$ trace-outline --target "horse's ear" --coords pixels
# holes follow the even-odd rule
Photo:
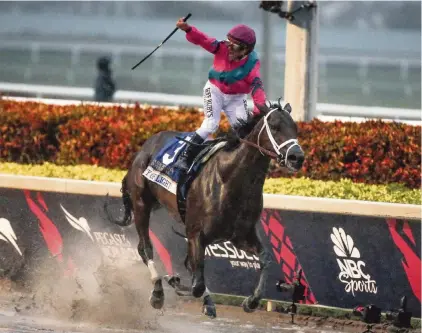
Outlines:
[[[290,104],[285,102],[281,96],[278,100],[278,105],[276,106],[280,109],[278,110],[283,110],[289,112],[287,113],[291,113],[292,109],[291,105]]]
[[[288,102],[284,107],[283,109],[289,113],[291,113],[292,109],[290,104]]]

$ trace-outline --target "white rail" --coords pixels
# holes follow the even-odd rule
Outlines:
[[[348,119],[354,121],[359,121],[369,119],[380,119],[410,123],[419,125],[421,121],[421,110],[415,109],[388,108],[382,107],[356,106],[336,104],[317,103],[316,112],[316,117],[326,120],[338,119],[343,120]],[[7,96],[26,96],[40,98],[69,98],[74,101],[62,101],[57,103],[76,103],[81,100],[85,101],[91,101],[94,94],[93,88],[85,87],[74,87],[20,84],[0,82],[0,92]],[[129,103],[138,102],[157,105],[202,107],[203,101],[201,96],[182,95],[144,92],[128,91],[118,90],[114,97],[114,102],[121,103]],[[248,106],[252,108],[252,101],[248,100]]]
[[[82,51],[87,52],[108,52],[113,54],[117,57],[126,54],[140,55],[149,53],[156,44],[153,44],[145,46],[141,45],[137,46],[121,44],[78,42],[71,41],[69,42],[18,40],[9,40],[0,38],[0,50],[4,49],[20,51],[29,51],[35,54],[39,54],[41,50],[52,51],[70,52],[78,54]],[[362,55],[326,54],[322,53],[319,56],[321,62],[326,63],[349,64],[354,64],[358,63],[362,65],[374,64],[375,65],[394,65],[402,67],[406,70],[410,67],[421,67],[420,61],[415,54],[405,59],[398,59],[390,56],[382,55]],[[177,48],[173,46],[169,46],[164,49],[157,51],[164,55],[186,57],[186,48],[189,48],[189,54],[195,57],[207,58],[211,58],[210,54],[205,53],[200,49],[187,44],[182,48]],[[275,59],[284,61],[285,55],[281,52],[274,55]]]
[[[420,221],[421,217],[421,209],[420,205],[388,203],[338,199],[332,199],[284,195],[264,194],[264,208],[310,212],[315,212],[339,214],[399,218],[403,218]],[[23,189],[38,191],[44,191],[66,193],[90,195],[104,195],[108,194],[114,197],[121,197],[120,189],[121,183],[77,180],[53,178],[29,176],[22,176],[7,174],[0,174],[0,188]]]

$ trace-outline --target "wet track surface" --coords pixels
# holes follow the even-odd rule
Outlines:
[[[0,296],[0,332],[17,333],[32,333],[39,332],[62,333],[92,332],[103,333],[189,333],[249,333],[286,332],[290,333],[309,332],[329,333],[339,332],[343,330],[332,330],[328,327],[317,327],[319,322],[293,324],[289,323],[290,316],[258,311],[251,314],[244,313],[240,307],[217,305],[218,317],[214,319],[210,319],[201,313],[201,303],[194,301],[172,301],[172,305],[167,307],[164,311],[153,310],[149,306],[140,312],[123,315],[116,306],[114,314],[104,311],[104,316],[98,316],[98,313],[93,312],[93,317],[80,319],[76,318],[74,311],[69,318],[67,313],[63,312],[59,314],[56,310],[48,311],[40,311],[35,308],[31,307],[31,297],[19,295],[4,295]],[[132,311],[140,311],[136,307]]]
[[[325,325],[319,325],[317,321],[294,324],[289,323],[289,316],[259,311],[252,314],[245,314],[240,308],[220,305],[217,308],[220,314],[218,318],[210,319],[200,313],[200,303],[193,302],[163,311],[148,311],[147,315],[140,313],[139,328],[134,327],[130,328],[123,322],[125,318],[115,319],[113,323],[105,323],[64,319],[54,318],[47,314],[30,314],[31,310],[19,309],[10,299],[1,301],[0,316],[0,332],[17,333],[33,333],[38,332],[65,333],[89,332],[108,333],[153,333],[241,333],[259,333],[280,332],[295,333],[304,332],[329,333],[342,332],[346,330]]]
[[[176,333],[216,333],[243,332],[247,333],[270,332],[337,332],[324,329],[318,329],[314,327],[301,327],[297,325],[282,324],[277,326],[265,327],[249,323],[241,323],[239,320],[226,318],[219,318],[212,320],[208,320],[202,316],[197,316],[179,313],[173,313],[163,317],[158,320],[154,328],[132,329],[121,329],[114,327],[98,327],[97,325],[88,323],[73,323],[60,320],[31,316],[13,314],[13,312],[2,312],[0,315],[0,332],[21,333],[44,332],[50,332],[54,333],[63,332],[71,333],[82,332],[107,332],[114,333],[120,332],[133,333],[137,332]]]
[[[0,333],[40,333],[44,332],[55,333],[164,333],[266,333],[275,332],[298,333],[334,333],[341,332],[362,333],[367,328],[364,323],[356,321],[306,316],[296,316],[292,325],[290,315],[260,310],[247,314],[239,306],[216,305],[217,318],[211,319],[202,313],[202,301],[194,299],[177,296],[171,287],[164,287],[165,297],[163,310],[155,310],[149,305],[150,288],[149,273],[144,270],[135,271],[131,270],[129,275],[127,271],[117,270],[115,277],[110,269],[105,276],[107,281],[105,285],[101,282],[101,289],[96,289],[85,280],[86,288],[80,289],[73,279],[54,280],[45,276],[27,292],[20,288],[16,288],[8,281],[0,281]],[[378,333],[386,330],[375,330]]]

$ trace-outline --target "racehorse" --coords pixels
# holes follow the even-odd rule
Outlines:
[[[161,276],[157,272],[153,259],[153,249],[149,235],[150,216],[152,209],[158,205],[164,206],[176,221],[184,223],[188,247],[185,265],[192,276],[191,295],[199,298],[205,293],[204,260],[206,247],[211,244],[230,240],[234,246],[259,257],[260,265],[260,274],[258,283],[252,295],[246,298],[242,305],[245,312],[252,312],[257,308],[264,292],[271,255],[263,246],[256,232],[256,225],[259,220],[263,207],[263,187],[271,158],[276,159],[279,164],[294,172],[300,169],[304,160],[304,154],[297,140],[297,126],[291,116],[291,109],[289,104],[282,106],[279,99],[278,103],[260,106],[261,113],[257,116],[251,116],[245,121],[239,121],[239,125],[234,126],[231,135],[226,135],[226,145],[212,155],[192,181],[186,196],[184,219],[178,209],[178,201],[176,195],[142,175],[149,164],[168,142],[178,137],[183,132],[163,131],[151,136],[137,153],[129,169],[122,182],[122,196],[125,212],[122,220],[114,220],[104,206],[109,219],[121,226],[126,226],[134,221],[139,238],[138,251],[141,258],[150,271],[153,288],[149,303],[156,309],[162,308],[164,301],[164,295]]]

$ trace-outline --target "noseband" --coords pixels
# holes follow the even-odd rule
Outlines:
[[[276,159],[279,164],[287,166],[287,157],[290,149],[295,146],[300,146],[297,139],[290,139],[285,141],[278,145],[273,136],[270,129],[268,122],[269,117],[273,112],[279,110],[276,108],[269,111],[267,115],[265,115],[264,119],[264,123],[258,135],[257,145],[251,142],[240,138],[240,141],[256,148],[260,151],[262,155],[266,155],[274,159]],[[266,149],[261,147],[259,141],[260,143],[260,136],[265,127],[267,135],[272,145],[275,152]],[[285,154],[285,156],[280,150],[288,145],[289,145]],[[286,113],[288,111],[282,110]]]

